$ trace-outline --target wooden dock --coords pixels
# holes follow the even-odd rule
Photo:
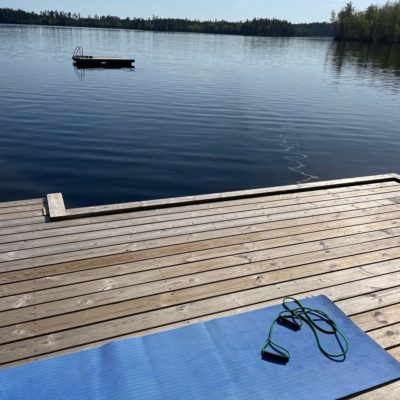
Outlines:
[[[400,175],[384,175],[256,190],[73,209],[66,209],[61,193],[38,199],[0,203],[0,367],[7,367],[99,345],[117,338],[136,336],[280,303],[284,296],[293,295],[299,298],[323,293],[330,298],[375,340],[400,360]],[[400,383],[396,382],[358,397],[363,399],[400,398]]]
[[[73,57],[74,65],[79,68],[132,68],[135,61],[134,59],[126,58],[105,57],[93,56],[80,56],[76,57]]]

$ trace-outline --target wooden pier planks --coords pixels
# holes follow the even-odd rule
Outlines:
[[[5,367],[97,345],[116,338],[141,335],[219,316],[229,315],[278,303],[284,295],[306,296],[324,294],[330,297],[358,324],[396,357],[400,358],[400,183],[398,175],[389,175],[258,190],[69,210],[65,208],[61,194],[49,195],[45,199],[0,203],[0,365]],[[398,384],[393,384],[375,392],[387,394],[398,390]]]

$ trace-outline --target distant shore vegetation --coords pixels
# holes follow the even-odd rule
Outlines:
[[[139,18],[121,18],[114,16],[92,16],[84,17],[77,13],[58,11],[28,12],[20,9],[0,8],[0,23],[79,27],[112,28],[140,30],[170,32],[184,32],[260,36],[284,37],[307,36],[319,36],[334,37],[334,32],[332,24],[328,22],[314,23],[294,24],[284,20],[272,19],[254,19],[240,22],[216,21],[201,21],[184,19],[162,18],[155,17],[147,19]]]
[[[347,3],[345,7],[338,13],[333,12],[331,19],[335,33],[335,40],[349,40],[354,41],[400,43],[400,0],[393,2],[388,2],[382,6],[372,5],[363,11],[357,11],[351,2]]]
[[[372,5],[362,11],[356,10],[351,2],[347,3],[343,9],[338,12],[332,11],[331,22],[323,22],[296,24],[284,20],[259,18],[237,22],[231,22],[223,20],[205,21],[182,19],[153,17],[148,19],[140,18],[121,18],[114,16],[82,16],[78,13],[59,11],[28,12],[20,9],[0,8],[0,23],[79,27],[110,28],[168,32],[183,32],[225,34],[252,36],[293,37],[307,37],[314,36],[333,37],[339,41],[343,40],[373,42],[381,42],[400,43],[400,0],[388,2],[382,6]]]

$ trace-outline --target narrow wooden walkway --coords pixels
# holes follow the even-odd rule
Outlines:
[[[135,336],[172,328],[194,322],[277,304],[286,295],[301,297],[326,294],[374,339],[400,360],[400,175],[390,174],[378,176],[250,191],[66,210],[60,193],[40,199],[0,203],[0,366],[4,368],[93,346],[118,338]],[[382,398],[400,398],[400,383],[394,383],[359,397],[363,399]]]

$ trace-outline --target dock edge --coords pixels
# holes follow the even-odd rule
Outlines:
[[[240,199],[270,195],[286,194],[290,193],[349,186],[351,185],[364,183],[364,184],[381,182],[393,180],[400,183],[400,174],[392,173],[379,175],[333,180],[266,188],[219,193],[208,194],[195,196],[188,196],[165,199],[132,202],[70,209],[66,209],[63,198],[62,193],[47,194],[50,221],[55,221],[82,218],[119,213],[133,212],[136,211],[178,206],[193,205],[212,201],[216,202],[229,200]]]

